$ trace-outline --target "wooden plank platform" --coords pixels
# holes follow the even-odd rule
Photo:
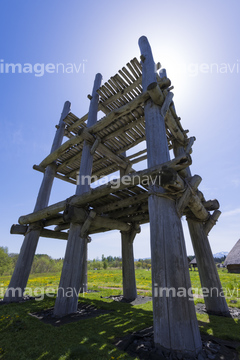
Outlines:
[[[151,96],[147,93],[143,95],[142,86],[142,67],[137,58],[134,58],[114,76],[113,76],[99,88],[98,93],[100,97],[99,106],[99,111],[103,111],[106,115],[97,122],[93,127],[88,129],[89,132],[92,136],[91,140],[93,144],[97,138],[101,146],[96,146],[93,158],[93,169],[92,173],[93,181],[99,178],[109,175],[119,170],[119,163],[116,159],[116,155],[121,160],[126,162],[125,168],[131,169],[131,165],[146,159],[146,156],[131,155],[131,157],[124,158],[121,154],[143,142],[143,151],[146,152],[145,133],[144,102]],[[56,177],[71,183],[76,184],[81,160],[84,138],[79,135],[83,129],[86,129],[86,124],[88,117],[88,113],[80,118],[70,112],[64,120],[66,125],[65,130],[65,134],[70,140],[70,144],[64,143],[62,147],[66,146],[61,153],[56,155],[54,159],[57,165]],[[166,117],[166,131],[169,148],[173,147],[172,142],[175,137],[173,132],[172,121],[187,143],[187,138],[186,133],[181,126],[179,119],[175,112],[174,107],[171,107]],[[163,92],[163,97],[167,97],[169,87],[171,83],[169,79],[158,77],[158,84]],[[46,157],[42,162],[44,166],[35,165],[34,169],[44,172],[44,170],[53,157],[48,160]],[[106,148],[112,153],[112,157],[106,152]],[[168,120],[171,115],[172,122]]]

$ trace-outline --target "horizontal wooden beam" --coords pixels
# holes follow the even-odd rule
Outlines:
[[[143,213],[147,213],[148,211],[148,203],[146,202],[142,202],[142,203],[130,206],[130,207],[110,212],[109,216],[111,216],[111,218],[117,219],[121,221],[123,217],[124,219],[128,216],[133,216],[139,215]],[[147,200],[148,199],[144,200],[147,201]]]
[[[138,222],[140,224],[148,223],[149,221],[149,214],[147,213],[143,214],[142,214],[126,217],[121,218],[121,221],[136,222]]]
[[[58,231],[60,232],[52,231],[54,230],[43,229],[40,234],[41,237],[57,239],[64,240],[68,240],[68,233],[62,232]]]
[[[82,142],[83,142],[83,137],[80,135],[76,135],[71,138],[64,143],[57,149],[47,156],[39,165],[39,166],[44,168],[46,167],[54,161],[56,161],[58,157],[62,154],[67,150],[73,146]]]
[[[40,233],[40,235],[41,237],[58,239],[65,240],[69,239],[68,238],[68,234],[63,232],[55,231],[47,229],[42,229]],[[26,232],[28,227],[23,225],[14,224],[11,228],[10,233],[13,234],[25,235]]]
[[[63,218],[63,214],[59,213],[61,214],[58,214],[58,215],[51,218],[51,217],[45,220],[43,224],[44,224],[44,227],[48,227],[49,226],[63,224],[64,222]]]
[[[10,232],[10,234],[16,234],[25,235],[26,231],[27,233],[28,226],[26,225],[13,224],[11,227]]]
[[[146,176],[147,177],[157,175],[164,166],[171,167],[177,171],[183,169],[187,167],[191,164],[191,156],[179,156],[174,159],[162,164],[137,172],[128,175],[127,182],[125,176],[119,179],[110,181],[108,183],[93,189],[79,196],[74,196],[70,199],[64,200],[33,213],[23,216],[19,217],[19,224],[28,224],[40,220],[45,219],[56,214],[64,210],[67,204],[75,206],[82,206],[92,201],[125,188],[140,184]]]
[[[98,214],[105,213],[116,210],[126,207],[131,206],[135,204],[139,204],[148,198],[148,192],[146,192],[138,195],[134,195],[128,198],[121,200],[116,201],[102,206],[100,206],[94,209]]]
[[[104,227],[108,228],[112,230],[129,231],[131,230],[131,225],[127,224],[129,223],[124,222],[114,219],[108,217],[100,216],[96,216],[92,223],[96,228],[99,227],[99,228]]]
[[[142,150],[136,153],[126,157],[126,159],[130,160],[143,154],[147,152],[147,149],[143,149],[145,150]]]
[[[215,199],[213,200],[203,201],[203,205],[205,208],[206,209],[209,211],[218,210],[220,206],[219,202],[217,202],[219,201]]]
[[[147,155],[144,155],[142,156],[132,160],[131,163],[131,164],[135,164],[139,162],[143,161],[147,159]]]
[[[84,123],[85,123],[88,118],[88,113],[86,114],[80,118],[71,125],[67,127],[67,130],[70,132],[77,127]]]
[[[56,170],[57,172],[61,172],[61,171],[72,163],[81,159],[82,154],[82,150],[80,150],[77,154],[66,160],[60,164],[58,165]]]
[[[100,228],[104,227],[113,230],[129,231],[131,229],[130,225],[125,222],[120,221],[115,219],[113,219],[107,216],[93,215],[90,216],[91,213],[95,213],[96,215],[95,211],[90,211],[89,215],[88,212],[81,208],[77,208],[73,206],[69,206],[63,216],[63,217],[66,222],[66,223],[58,225],[55,229],[55,231],[64,230],[68,229],[70,227],[70,223],[79,223],[84,225],[89,220],[91,220],[91,226],[93,226],[96,228]],[[88,225],[89,225],[90,228],[90,222]]]
[[[67,176],[62,175],[55,173],[54,177],[55,176],[57,178],[70,183],[76,185],[76,181],[67,177]],[[38,165],[33,165],[33,169],[43,173],[45,173],[45,168]]]

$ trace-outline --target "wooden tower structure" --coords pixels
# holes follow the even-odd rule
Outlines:
[[[137,295],[134,267],[133,242],[136,234],[140,232],[140,225],[150,221],[154,330],[154,339],[156,344],[168,349],[194,354],[201,350],[201,342],[194,305],[189,290],[191,286],[184,238],[180,216],[186,215],[199,270],[202,287],[217,290],[204,298],[208,312],[228,315],[228,310],[208,240],[208,234],[220,215],[218,200],[206,201],[203,194],[197,189],[202,179],[197,175],[192,176],[190,171],[191,159],[190,154],[195,138],[187,136],[188,131],[183,128],[175,110],[171,83],[164,69],[160,69],[160,64],[155,64],[147,37],[140,37],[139,44],[141,53],[140,62],[135,58],[101,86],[102,75],[97,73],[90,100],[89,113],[79,118],[70,112],[70,104],[68,100],[64,105],[50,154],[38,165],[33,167],[44,174],[33,213],[19,217],[19,225],[12,225],[11,232],[25,235],[24,240],[16,266],[4,300],[9,302],[19,300],[23,295],[27,282],[39,237],[47,237],[67,240],[66,252],[54,312],[55,316],[63,316],[76,311],[79,291],[86,290],[86,266],[89,235],[114,229],[120,230],[122,241],[123,292],[126,299],[134,299]],[[76,194],[69,198],[48,206],[54,176],[76,185]],[[91,188],[90,183],[100,177],[109,175],[119,170],[120,177],[101,186]],[[126,152],[146,140],[146,148],[128,156]],[[133,165],[145,159],[149,162],[147,169],[135,171]],[[97,121],[97,111],[101,111],[106,115]],[[178,294],[179,289],[187,290],[185,296]],[[71,296],[65,296],[69,288],[74,290]],[[172,148],[175,157],[171,160],[169,152]],[[52,225],[56,226],[54,231],[47,228]],[[68,139],[62,143],[64,135]]]

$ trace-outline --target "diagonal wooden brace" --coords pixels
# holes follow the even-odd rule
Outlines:
[[[93,155],[98,147],[101,141],[101,140],[99,136],[96,136],[96,139],[93,144],[90,151],[90,154]]]
[[[222,211],[216,210],[215,210],[213,214],[212,214],[208,220],[204,225],[204,231],[207,236],[211,230],[218,220],[219,216],[220,218],[221,212]]]
[[[190,137],[189,140],[187,147],[186,146],[185,152],[186,154],[190,154],[192,149],[192,146],[194,142],[196,139],[195,137]]]
[[[80,234],[82,238],[86,238],[88,233],[88,231],[96,215],[96,212],[92,210],[91,210],[87,218],[83,224],[81,230],[81,234]]]
[[[161,115],[162,115],[164,119],[166,115],[168,110],[173,98],[174,94],[172,92],[168,92],[168,93],[165,98],[164,102],[161,108]]]
[[[200,176],[196,175],[195,175],[189,179],[189,185],[186,190],[181,197],[177,202],[177,211],[180,217],[181,217],[184,210],[189,203],[190,200],[193,194],[193,192],[197,190],[197,188],[201,182],[202,180]]]

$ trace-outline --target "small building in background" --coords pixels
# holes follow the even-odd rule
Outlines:
[[[225,260],[224,264],[227,268],[229,273],[240,273],[240,239],[239,239],[227,256]]]

